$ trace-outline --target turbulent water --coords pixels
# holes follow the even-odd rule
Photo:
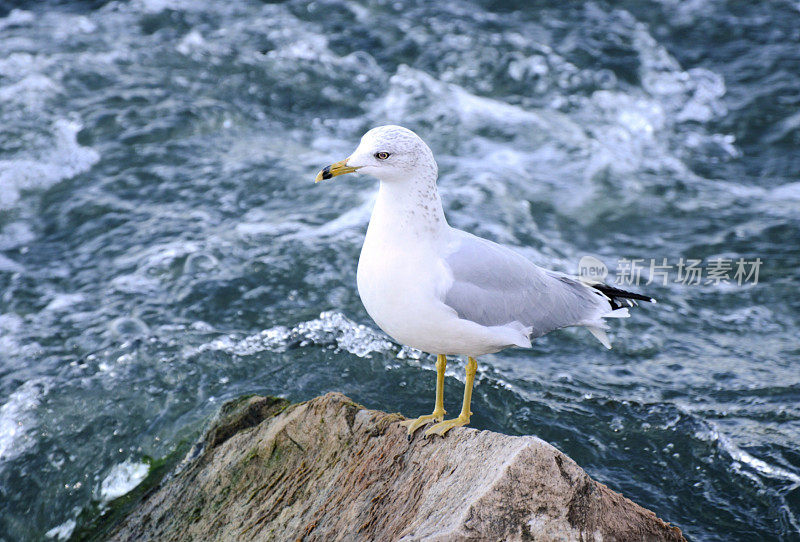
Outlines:
[[[796,292],[800,273],[800,6],[795,1],[455,2],[330,0],[282,3],[139,0],[129,2],[23,3],[0,1],[0,540],[70,536],[88,506],[99,506],[130,489],[147,474],[147,457],[162,458],[199,431],[223,401],[247,393],[277,394],[299,401],[336,389],[371,407],[417,415],[431,411],[434,385],[433,357],[399,347],[377,330],[360,304],[355,287],[355,267],[377,184],[369,178],[349,176],[314,186],[317,169],[348,155],[369,127],[392,122],[414,128],[432,147],[440,164],[440,188],[450,224],[512,246],[542,266],[574,273],[582,256],[592,254],[610,267],[609,281],[624,279],[625,261],[700,259],[706,272],[712,259],[762,261],[757,280],[685,283],[673,267],[666,278],[626,286],[655,296],[660,303],[636,308],[632,319],[612,322],[613,350],[607,351],[585,330],[561,330],[536,341],[532,350],[516,349],[481,358],[473,402],[472,426],[515,434],[535,434],[555,444],[597,478],[681,528],[690,540],[800,540],[800,299]],[[457,412],[463,385],[463,359],[449,364],[445,406]]]

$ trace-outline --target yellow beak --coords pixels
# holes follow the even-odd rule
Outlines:
[[[333,177],[354,172],[360,167],[351,167],[346,165],[349,158],[332,164],[322,169],[317,175],[314,183],[329,179]]]

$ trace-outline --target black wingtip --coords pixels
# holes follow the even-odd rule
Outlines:
[[[611,306],[615,309],[624,307],[620,300],[626,300],[628,306],[634,306],[633,300],[642,301],[652,303],[657,303],[656,299],[652,298],[652,297],[616,288],[605,284],[600,283],[598,284],[592,284],[592,287],[605,295],[610,301]]]

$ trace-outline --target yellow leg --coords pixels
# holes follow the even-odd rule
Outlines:
[[[446,355],[438,355],[436,365],[437,374],[435,407],[433,413],[429,415],[424,415],[414,420],[406,420],[401,422],[402,425],[408,428],[408,434],[411,435],[421,426],[433,420],[441,422],[446,412],[443,405],[444,381],[446,362]]]
[[[425,432],[425,436],[430,436],[436,434],[444,436],[445,433],[454,427],[463,426],[468,424],[472,413],[470,409],[472,391],[474,382],[474,378],[477,368],[477,361],[473,358],[469,356],[466,368],[466,379],[462,409],[460,414],[457,418],[440,422],[432,426]]]

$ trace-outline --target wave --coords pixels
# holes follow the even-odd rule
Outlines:
[[[25,382],[9,395],[6,401],[0,408],[0,467],[32,448],[36,441],[32,433],[37,424],[36,409],[49,388],[49,381],[44,379],[35,379]]]
[[[346,351],[361,357],[367,357],[374,352],[383,353],[404,351],[409,349],[399,347],[387,339],[385,335],[365,325],[355,323],[339,312],[321,312],[320,318],[300,323],[292,327],[277,326],[240,339],[233,334],[213,340],[198,347],[197,352],[212,350],[222,351],[239,356],[250,356],[264,351],[279,352],[285,351],[290,345],[307,346],[312,344],[321,346],[334,345],[337,350]]]
[[[52,126],[51,136],[53,147],[44,150],[39,158],[29,157],[0,160],[0,210],[14,207],[24,192],[45,190],[60,182],[74,177],[89,170],[100,158],[99,153],[94,149],[80,145],[77,141],[77,134],[83,128],[80,123],[60,118]]]

